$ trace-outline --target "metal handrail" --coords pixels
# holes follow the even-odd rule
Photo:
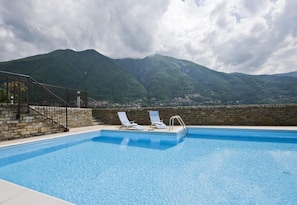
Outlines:
[[[47,90],[47,92],[51,92],[51,95],[53,95],[58,98],[70,107],[76,107],[77,105],[77,95],[78,90],[76,89],[64,87],[42,83],[39,82],[29,75],[16,73],[5,71],[0,71],[0,83],[4,83],[1,80],[1,74],[4,75],[8,76],[13,76],[16,78],[25,79],[29,79],[33,81]],[[87,91],[83,90],[79,90],[81,102],[80,107],[88,107],[88,98]]]
[[[70,108],[71,107],[77,107],[77,96],[78,92],[79,92],[81,103],[80,102],[80,107],[88,107],[88,98],[87,91],[81,90],[78,91],[77,89],[68,88],[54,85],[51,85],[43,83],[38,83],[41,85],[54,93],[59,97],[65,101],[66,101]]]
[[[67,108],[70,106],[67,102],[45,87],[28,75],[13,73],[4,71],[0,71],[0,85],[0,89],[2,97],[0,105],[5,105],[9,107],[16,112],[16,119],[20,119],[20,115],[23,111],[29,113],[31,109],[35,109],[31,106],[42,106],[44,111],[35,110],[36,113],[38,113],[48,119],[50,118],[52,121],[62,126],[68,131],[68,123]],[[53,113],[60,117],[52,117]]]
[[[186,135],[187,133],[187,128],[184,122],[180,116],[178,115],[174,115],[176,116],[172,116],[169,121],[169,130],[172,130],[174,125],[174,120],[176,119],[183,128],[183,129],[185,132]]]

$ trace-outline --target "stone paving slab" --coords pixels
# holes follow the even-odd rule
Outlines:
[[[3,205],[56,205],[70,205],[74,203],[72,203],[38,192],[9,182],[0,179],[0,204]]]

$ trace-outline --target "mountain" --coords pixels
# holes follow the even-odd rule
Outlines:
[[[264,76],[256,76],[237,73],[229,74],[218,72],[192,62],[159,55],[155,55],[140,59],[119,59],[115,61],[129,72],[131,72],[138,81],[142,83],[147,90],[149,99],[155,96],[159,96],[159,99],[163,99],[167,96],[170,100],[176,96],[184,96],[185,94],[198,104],[231,104],[238,103],[243,104],[266,103],[289,103],[297,102],[297,85],[296,78],[285,76],[270,75]]]
[[[76,52],[71,50],[58,50],[47,54],[34,56],[18,60],[0,63],[0,70],[2,70],[29,75],[39,82],[70,88],[87,90],[90,97],[97,99],[103,99],[111,101],[117,101],[121,102],[126,99],[132,99],[137,97],[144,98],[147,94],[145,89],[131,74],[126,72],[119,66],[114,63],[114,60],[100,54],[94,50],[88,50],[80,52]]]
[[[190,93],[195,89],[193,82],[189,78],[187,74],[179,67],[179,62],[175,59],[168,57],[164,57],[159,55],[155,55],[141,59],[121,59],[115,60],[118,65],[122,66],[125,71],[131,73],[147,90],[149,99],[153,98],[157,98],[160,100],[169,100],[177,96],[184,96],[184,94]]]
[[[235,73],[229,74],[212,70],[208,68],[189,61],[177,59],[157,54],[140,59],[133,59],[129,58],[121,59],[112,59],[99,53],[94,50],[89,50],[78,52],[70,50],[58,50],[47,54],[39,55],[17,60],[0,63],[0,70],[2,70],[30,75],[39,82],[88,91],[89,96],[97,100],[107,100],[111,102],[115,102],[124,103],[134,101],[141,101],[143,105],[154,105],[158,104],[177,105],[227,104],[284,103],[297,103],[297,83],[296,76],[297,72],[293,73],[273,75],[248,75],[240,73]]]
[[[296,72],[292,72],[279,74],[276,74],[276,76],[286,76],[293,77],[297,77],[297,70]]]

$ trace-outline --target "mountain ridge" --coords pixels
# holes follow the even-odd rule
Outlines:
[[[41,54],[12,61],[0,62],[0,70],[26,74],[31,76],[40,82],[60,86],[87,90],[91,97],[97,100],[106,100],[112,102],[126,103],[136,101],[141,101],[142,105],[153,105],[162,102],[166,102],[172,105],[178,102],[182,105],[221,104],[288,103],[297,103],[297,84],[296,82],[297,72],[286,73],[274,75],[251,75],[240,73],[227,73],[215,71],[206,67],[192,62],[158,54],[136,59],[131,58],[113,59],[99,53],[96,50],[90,49],[83,51],[75,51],[68,49],[63,50],[61,49],[45,54]]]

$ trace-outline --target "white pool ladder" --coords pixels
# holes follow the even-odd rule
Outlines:
[[[175,118],[183,128],[183,129],[185,133],[186,136],[187,134],[187,128],[184,122],[180,116],[178,115],[174,115],[176,116],[172,116],[169,121],[169,130],[172,130],[173,129]]]

